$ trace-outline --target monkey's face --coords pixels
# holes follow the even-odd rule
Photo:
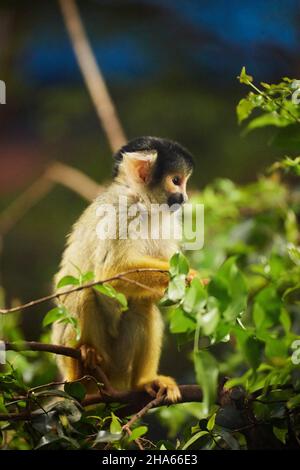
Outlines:
[[[177,172],[165,175],[155,184],[151,187],[152,196],[157,203],[167,205],[170,211],[175,211],[179,209],[188,199],[187,192],[187,183],[191,173],[192,172],[186,173],[183,171],[178,170]]]
[[[115,156],[115,175],[120,182],[127,184],[130,188],[141,196],[144,194],[150,202],[167,205],[172,210],[178,209],[181,205],[187,201],[187,197],[186,186],[193,169],[193,159],[189,152],[177,143],[166,139],[161,139],[153,137],[141,137],[130,142],[119,151]]]
[[[186,175],[183,173],[176,173],[178,174],[167,175],[163,180],[163,187],[165,191],[167,198],[167,204],[171,209],[178,208],[188,200],[186,189],[188,179],[190,174]]]

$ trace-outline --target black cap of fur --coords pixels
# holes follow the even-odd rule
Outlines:
[[[152,181],[153,183],[159,182],[164,175],[174,173],[181,170],[186,173],[190,173],[194,167],[193,157],[187,150],[178,143],[174,141],[162,138],[147,136],[143,136],[134,139],[130,141],[114,154],[114,160],[113,175],[114,177],[118,175],[119,166],[123,158],[123,152],[132,152],[156,150],[158,155],[155,166]]]

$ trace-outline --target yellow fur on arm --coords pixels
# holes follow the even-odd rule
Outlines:
[[[105,277],[109,277],[128,271],[136,269],[159,269],[167,272],[152,271],[134,272],[126,275],[126,278],[133,280],[150,288],[148,289],[142,287],[124,280],[120,279],[112,281],[111,285],[119,291],[124,293],[127,297],[146,298],[148,297],[158,301],[163,295],[168,284],[169,278],[168,272],[169,268],[169,263],[166,261],[150,257],[151,256],[143,256],[137,260],[131,261],[126,266],[120,263],[110,267],[109,271],[105,271]],[[153,290],[157,291],[156,296]]]

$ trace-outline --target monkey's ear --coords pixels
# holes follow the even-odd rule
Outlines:
[[[136,182],[148,183],[151,177],[151,172],[155,162],[157,158],[157,153],[154,149],[150,151],[124,152],[123,154],[123,159],[121,165],[121,170],[127,178],[131,178]]]

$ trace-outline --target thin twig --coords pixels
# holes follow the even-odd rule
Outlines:
[[[152,400],[133,416],[123,427],[124,430],[130,429],[133,424],[147,414],[150,409],[160,406],[163,404],[166,398],[166,397],[165,393],[164,395],[157,397],[156,398]]]
[[[141,450],[144,450],[144,448],[140,441],[140,439],[134,439],[134,441],[138,447],[140,451]],[[123,427],[123,429],[126,433],[127,431],[128,436],[131,436],[132,432],[128,427]]]
[[[48,295],[38,299],[33,300],[24,304],[15,307],[9,308],[0,308],[0,314],[5,314],[12,313],[35,306],[40,304],[51,300],[58,299],[63,296],[72,293],[80,291],[84,289],[89,288],[116,280],[123,280],[130,283],[135,284],[135,285],[154,292],[156,293],[155,289],[148,286],[132,279],[125,277],[129,274],[144,272],[153,272],[168,273],[168,271],[166,270],[154,268],[137,268],[130,270],[126,271],[106,279],[97,281],[92,281],[88,283]]]
[[[116,111],[103,76],[95,58],[85,31],[76,2],[73,0],[59,0],[61,10],[64,20],[77,60],[97,113],[113,151],[116,151],[125,144],[127,140]]]

